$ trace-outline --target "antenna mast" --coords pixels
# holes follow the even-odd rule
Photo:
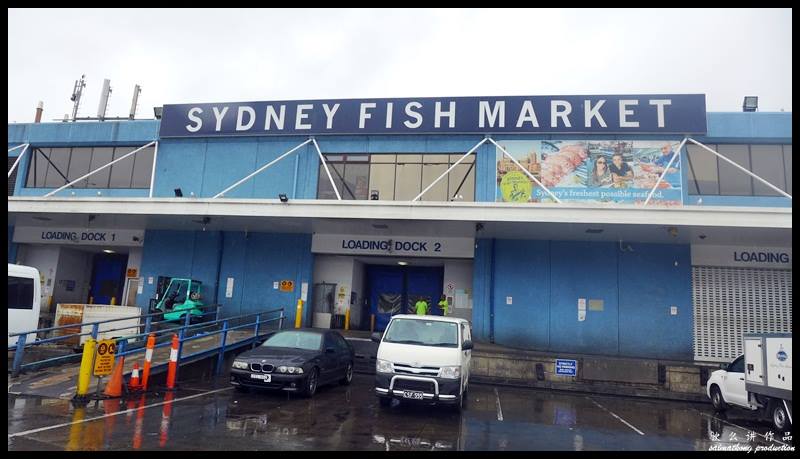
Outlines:
[[[72,117],[72,121],[75,121],[79,107],[80,101],[82,94],[82,89],[86,86],[85,79],[85,75],[82,75],[80,80],[76,80],[75,83],[72,95],[70,100],[74,102],[73,106]]]

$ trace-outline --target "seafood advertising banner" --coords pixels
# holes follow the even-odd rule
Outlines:
[[[643,203],[676,152],[680,142],[671,140],[663,141],[615,140],[600,141],[594,140],[537,140],[533,141],[512,140],[499,143],[514,159],[552,193],[564,202],[584,202],[636,204]],[[497,147],[496,152],[496,202],[555,202],[552,198]],[[653,195],[650,204],[666,206],[677,206],[682,204],[680,157],[676,157]]]

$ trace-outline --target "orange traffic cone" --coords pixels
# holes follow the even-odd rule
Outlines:
[[[139,375],[139,370],[138,363],[134,363],[133,369],[132,371],[132,375],[130,379],[128,387],[130,391],[136,391],[141,389],[141,385]]]
[[[124,362],[124,358],[120,358],[118,362],[111,375],[110,379],[105,388],[104,395],[111,397],[121,397],[122,395],[123,366]]]

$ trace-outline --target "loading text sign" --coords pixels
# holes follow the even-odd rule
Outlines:
[[[19,226],[14,229],[13,243],[27,243],[91,245],[104,246],[131,246],[142,247],[144,240],[144,230],[84,228],[40,227],[29,227]]]
[[[362,236],[346,235],[314,234],[312,238],[312,252],[317,253],[392,256],[427,257],[472,258],[474,254],[474,238],[431,238]]]
[[[792,269],[792,247],[735,246],[691,245],[691,252],[692,266],[720,266]]]
[[[190,137],[268,135],[446,133],[647,133],[706,134],[705,94],[660,95],[628,95],[469,97],[323,100],[184,104],[164,105],[160,130],[160,137]]]

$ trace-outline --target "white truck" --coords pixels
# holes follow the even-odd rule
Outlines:
[[[777,430],[788,431],[792,423],[792,341],[790,332],[783,334],[747,334],[743,335],[744,354],[719,370],[712,373],[707,383],[707,392],[715,409],[723,411],[730,405],[744,408],[769,417]]]

